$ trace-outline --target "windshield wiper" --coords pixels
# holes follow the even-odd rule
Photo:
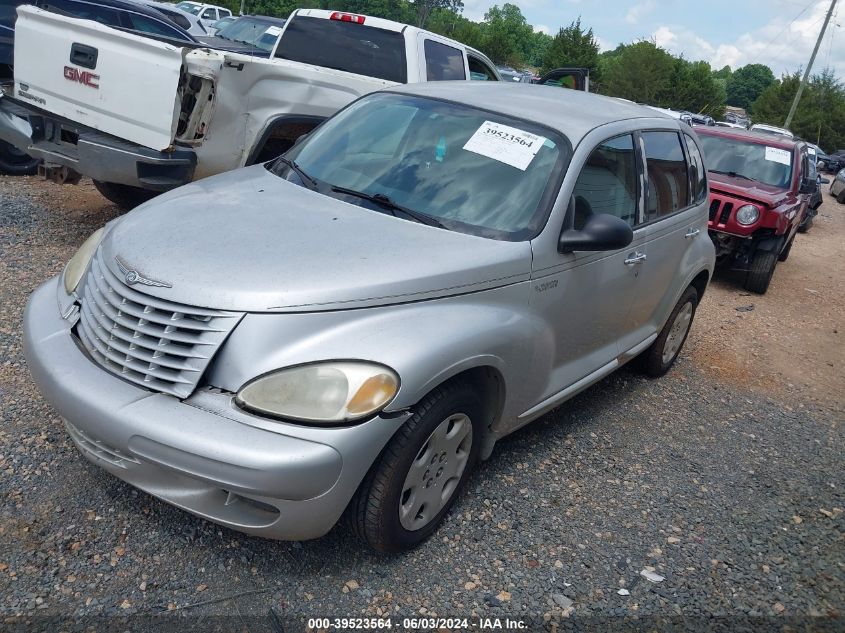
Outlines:
[[[408,208],[398,204],[392,200],[389,196],[381,193],[372,194],[343,187],[337,186],[331,186],[332,191],[364,199],[380,205],[392,211],[395,217],[397,211],[401,212],[417,222],[430,226],[441,228],[446,228],[445,225],[435,218],[425,213]]]
[[[758,181],[757,179],[732,171],[724,171],[711,169],[709,170],[715,173],[724,174],[729,176],[747,180],[752,181]]]
[[[277,160],[286,165],[296,173],[305,183],[309,184],[311,189],[315,190],[318,188],[318,184],[316,180],[305,172],[296,162],[283,156],[279,156]]]

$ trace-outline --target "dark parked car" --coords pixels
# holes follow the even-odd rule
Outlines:
[[[845,205],[845,169],[841,169],[836,175],[830,187],[830,194],[835,197],[838,202]]]
[[[715,120],[711,116],[698,113],[689,113],[690,117],[695,125],[711,126],[715,126]]]
[[[800,225],[805,221],[811,197],[818,189],[818,179],[805,142],[774,134],[764,134],[723,127],[697,127],[697,131],[710,178],[710,200],[708,230],[716,249],[717,263],[730,269],[746,272],[744,288],[760,294],[766,293],[777,263],[787,260]]]

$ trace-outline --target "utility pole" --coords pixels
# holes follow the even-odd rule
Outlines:
[[[784,127],[788,129],[790,125],[807,82],[816,56],[837,1],[838,0],[832,0],[831,4],[826,16],[818,38],[803,77],[796,94],[785,122]]]

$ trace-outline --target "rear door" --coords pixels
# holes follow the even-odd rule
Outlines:
[[[421,67],[423,73],[420,77],[420,81],[437,81],[464,80],[468,78],[468,73],[464,51],[460,48],[456,47],[453,42],[442,40],[427,33],[419,33],[418,38],[418,50],[419,58],[422,62]]]
[[[708,240],[707,225],[707,205],[708,193],[704,165],[696,143],[690,135],[680,131],[655,129],[639,133],[639,142],[646,169],[646,205],[634,231],[638,254],[642,256],[640,267],[641,282],[633,302],[629,318],[630,342],[636,343],[659,331],[668,317],[687,280],[692,276],[697,250],[693,246],[696,240]]]
[[[172,145],[180,106],[178,91],[184,48],[113,29],[93,21],[62,16],[30,6],[21,6],[18,10],[15,43],[15,97],[55,115],[153,149],[163,150]]]

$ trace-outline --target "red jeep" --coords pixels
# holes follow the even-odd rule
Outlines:
[[[745,289],[762,294],[766,292],[778,261],[785,261],[789,255],[795,236],[808,209],[808,201],[818,185],[809,165],[808,147],[805,142],[784,137],[730,128],[699,127],[695,129],[699,137],[710,181],[709,234],[716,248],[717,262],[735,270],[746,271]]]

